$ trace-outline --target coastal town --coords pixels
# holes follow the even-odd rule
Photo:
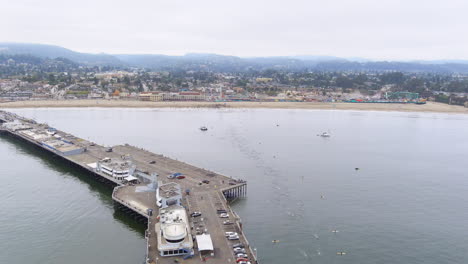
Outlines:
[[[158,102],[167,101],[234,102],[346,102],[363,103],[367,102],[388,103],[423,103],[431,101],[468,107],[468,75],[437,73],[430,74],[406,73],[389,71],[375,72],[351,72],[290,71],[270,69],[245,71],[184,70],[180,69],[164,70],[154,70],[145,68],[86,66],[75,64],[70,61],[58,59],[36,62],[28,57],[4,57],[0,59],[0,102],[52,100],[112,100]]]
[[[229,1],[114,1],[4,0],[1,5],[0,50],[0,198],[0,264],[420,264],[468,264],[468,172],[468,35],[463,34],[468,23],[468,0],[424,1],[372,1],[368,0],[292,1],[249,0]]]

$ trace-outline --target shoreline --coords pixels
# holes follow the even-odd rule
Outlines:
[[[219,102],[171,101],[159,102],[118,100],[48,100],[44,101],[24,101],[6,102],[0,103],[0,108],[4,109],[9,108],[78,108],[94,107],[105,108],[215,108],[213,109],[231,108],[258,109],[256,108],[275,109],[305,109],[328,110],[350,110],[373,111],[421,112],[444,113],[451,113],[468,114],[468,109],[462,106],[442,104],[443,103],[428,102],[424,105],[408,104],[363,103],[345,103],[337,102],[333,103],[317,102]]]

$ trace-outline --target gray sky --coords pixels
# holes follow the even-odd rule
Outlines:
[[[468,0],[307,0],[230,0],[134,0],[130,1],[112,0],[80,0],[76,1],[56,0],[0,0],[0,41],[41,43],[59,45],[76,51],[98,53],[152,53],[178,55],[193,52],[214,53],[241,56],[330,55],[344,57],[362,57],[376,59],[468,59]]]

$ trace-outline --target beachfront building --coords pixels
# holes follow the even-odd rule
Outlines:
[[[187,92],[171,93],[147,92],[143,92],[139,94],[139,100],[144,101],[202,101],[206,100],[206,96],[202,94],[199,92],[189,91],[185,91]]]
[[[163,98],[163,101],[202,101],[206,100],[206,99],[205,95],[201,94],[200,92],[188,91],[187,92],[171,93],[164,93],[162,94]]]
[[[143,92],[139,94],[139,99],[142,101],[162,101],[163,99],[163,95],[158,92]]]

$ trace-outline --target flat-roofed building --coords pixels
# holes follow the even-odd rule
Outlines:
[[[65,156],[74,155],[80,154],[84,152],[84,148],[64,141],[59,139],[48,139],[50,140],[43,141],[42,140],[41,145],[53,151],[58,154]]]
[[[40,131],[31,129],[32,130],[23,130],[19,132],[20,134],[36,141],[42,141],[47,139],[51,137],[51,135],[45,132],[47,131],[44,130]]]
[[[162,100],[165,101],[202,101],[206,100],[206,96],[198,92],[181,92],[179,93],[163,93],[162,96]]]
[[[158,246],[158,250],[161,256],[172,256],[193,254],[193,240],[188,223],[188,219],[186,211],[184,207],[177,205],[161,209],[160,208],[159,222],[155,224],[155,228],[157,236]]]
[[[170,182],[171,183],[161,184],[157,184],[159,185],[157,189],[156,190],[156,199],[158,207],[163,208],[170,207],[168,206],[176,205],[180,206],[182,201],[182,194],[180,185],[176,183]]]
[[[127,157],[121,159],[117,159],[105,158],[101,160],[96,163],[96,170],[104,173],[113,177],[118,180],[123,180],[128,177],[133,175],[137,166]]]
[[[163,99],[163,95],[158,92],[143,92],[139,94],[139,99],[142,101],[162,101]]]
[[[32,129],[32,126],[25,124],[24,124],[20,122],[15,120],[16,121],[4,123],[3,126],[7,129],[11,130],[15,132],[17,131],[28,130]]]

